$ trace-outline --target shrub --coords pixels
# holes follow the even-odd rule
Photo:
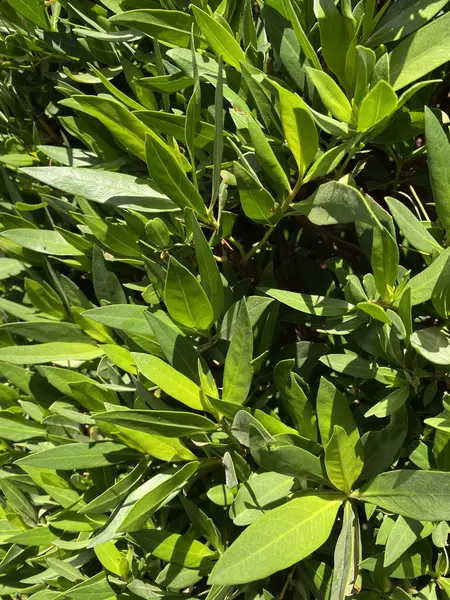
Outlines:
[[[52,600],[97,600],[147,598],[225,600],[301,599],[340,600],[356,595],[366,600],[450,597],[447,546],[450,515],[450,332],[450,151],[447,113],[450,14],[447,1],[291,0],[196,2],[140,0],[2,0],[1,13],[0,165],[1,175],[0,243],[1,309],[0,344],[0,596]]]

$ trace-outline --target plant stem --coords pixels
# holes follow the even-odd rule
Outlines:
[[[243,258],[241,262],[245,265],[247,265],[250,259],[257,253],[259,249],[263,247],[276,227],[276,225],[271,225],[270,227],[261,240],[254,246],[250,250]]]
[[[295,570],[295,566],[291,568],[290,572],[289,572],[278,600],[283,600],[284,597],[291,583]]]
[[[294,187],[289,194],[286,199],[283,203],[281,208],[283,213],[285,213],[288,209],[290,205],[301,188],[301,187],[303,183],[303,179],[299,176]]]
[[[356,143],[354,147],[350,150],[346,160],[344,162],[339,170],[336,174],[336,179],[340,179],[343,175],[345,172],[346,168],[350,162],[354,157],[364,146],[364,144],[360,143]]]

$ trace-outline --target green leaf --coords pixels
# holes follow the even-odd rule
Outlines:
[[[450,156],[450,145],[447,136],[443,130],[441,125],[436,117],[428,107],[425,107],[425,130],[427,145],[428,164],[430,179],[436,210],[440,221],[446,232],[450,232],[450,203],[449,199],[450,187],[450,168],[449,164]]]
[[[387,540],[384,556],[384,561],[383,566],[386,567],[392,564],[400,558],[415,542],[428,536],[432,532],[434,525],[431,523],[423,523],[412,519],[406,518],[400,515],[397,519],[395,524]]]
[[[354,447],[359,442],[359,433],[354,419],[346,398],[333,384],[323,377],[321,377],[317,398],[317,415],[322,444],[326,448],[333,433],[334,427],[338,426],[343,429]]]
[[[126,304],[127,300],[119,280],[115,273],[107,268],[102,250],[96,245],[94,245],[92,263],[92,270],[93,284],[96,297],[100,303],[105,300],[114,304]],[[82,316],[85,316],[83,312]]]
[[[276,156],[262,129],[256,120],[249,114],[247,116],[247,126],[251,141],[254,147],[257,158],[267,176],[277,190],[282,190],[282,194],[291,192],[289,180],[286,174]],[[250,82],[257,82],[252,77]]]
[[[204,410],[204,403],[201,388],[185,376],[177,371],[170,365],[166,363],[157,357],[138,353],[133,353],[138,368],[141,373],[159,387],[167,394],[186,405],[195,410]]]
[[[344,19],[337,9],[333,0],[314,0],[314,12],[319,23],[320,37],[323,55],[327,64],[331,71],[337,75],[343,85],[346,81],[346,60],[349,43],[348,35],[346,29]]]
[[[0,236],[4,237],[22,247],[39,253],[57,256],[79,256],[84,254],[66,241],[64,237],[56,231],[50,230],[26,229],[10,229],[1,233]]]
[[[292,500],[283,506],[274,509],[249,526],[222,556],[210,575],[209,582],[213,584],[224,584],[228,585],[244,583],[261,579],[290,566],[307,557],[326,541],[332,529],[342,498],[336,495],[309,495]]]
[[[263,291],[268,295],[294,309],[311,315],[324,316],[342,316],[349,313],[355,306],[343,300],[339,299],[307,294],[302,294],[269,288],[270,289],[263,288]]]
[[[366,95],[367,91],[372,80],[376,59],[375,52],[363,46],[356,46],[356,77],[354,97],[353,101],[355,106],[360,106],[361,102]]]
[[[100,357],[104,354],[101,348],[92,344],[78,343],[51,342],[41,344],[17,346],[0,348],[0,361],[7,362],[13,364],[27,364],[31,365],[36,364],[42,364],[57,361],[86,361],[93,360]]]
[[[369,431],[364,434],[361,439],[364,449],[364,466],[362,474],[362,479],[368,479],[388,469],[398,456],[400,452],[406,436],[408,427],[408,414],[404,405],[391,416],[389,424],[380,430]]]
[[[105,441],[101,442],[83,443],[85,442],[72,443],[36,452],[18,460],[16,464],[22,467],[32,467],[63,470],[86,469],[100,467],[104,467],[127,461],[136,457],[135,453],[119,443]]]
[[[443,365],[450,365],[450,335],[447,330],[436,327],[431,327],[425,329],[417,330],[411,335],[410,340],[412,347],[422,356],[434,364]]]
[[[218,506],[229,506],[233,504],[234,498],[233,493],[229,487],[224,484],[219,484],[208,489],[206,493],[209,500]]]
[[[151,9],[133,10],[119,13],[110,18],[110,22],[124,25],[134,30],[141,31],[152,38],[156,36],[159,40],[167,42],[172,46],[186,46],[189,42],[192,21],[192,17],[185,12],[174,10],[163,10],[159,8],[149,8]]]
[[[164,248],[168,246],[170,242],[170,234],[169,230],[163,220],[157,217],[148,221],[145,226],[145,230],[147,238],[151,244],[157,248]]]
[[[174,258],[170,256],[165,286],[164,294],[166,306],[171,317],[183,327],[200,331],[207,331],[214,321],[214,316],[212,307],[207,295],[200,284],[191,272]]]
[[[360,357],[354,353],[347,353],[345,354],[331,354],[321,357],[320,361],[332,369],[342,373],[363,379],[373,379],[376,375],[376,364],[370,362]]]
[[[225,362],[222,399],[226,401],[238,404],[243,404],[246,400],[250,390],[253,374],[252,364],[253,352],[253,333],[245,299],[240,305],[239,311],[234,326]]]
[[[60,297],[53,290],[47,282],[38,283],[40,282],[26,278],[24,279],[25,291],[31,303],[40,311],[54,316],[59,319],[62,319],[66,317],[66,311],[63,303]]]
[[[191,77],[185,75],[181,72],[177,72],[169,75],[163,75],[148,77],[144,77],[138,80],[138,85],[149,89],[155,92],[168,93],[175,93],[191,86],[193,82]],[[158,111],[154,111],[157,115]],[[152,110],[147,112],[153,112]]]
[[[427,229],[407,207],[401,202],[391,197],[386,197],[385,199],[390,211],[402,233],[409,242],[418,250],[427,254],[433,254],[442,252],[443,248],[428,231]],[[430,156],[428,160],[430,165]]]
[[[15,481],[7,478],[2,478],[0,481],[0,488],[4,495],[11,509],[16,513],[21,516],[28,525],[34,524],[36,520],[35,508],[28,498],[19,488],[14,482]]]
[[[112,328],[123,331],[131,336],[136,335],[148,336],[152,337],[152,331],[144,315],[148,310],[146,306],[134,304],[112,304],[84,311],[82,315],[87,318]]]
[[[26,546],[47,546],[52,545],[54,541],[59,538],[47,527],[37,527],[27,531],[23,531],[12,536],[7,539],[6,543],[16,544]]]
[[[393,236],[395,232],[391,216],[369,196],[350,186],[339,182],[333,181],[321,185],[313,195],[308,199],[293,205],[293,210],[297,213],[306,215],[312,223],[321,226],[357,222],[365,223],[371,227],[381,228],[383,225]]]
[[[221,181],[221,170],[223,157],[224,143],[224,136],[223,132],[224,122],[223,97],[223,83],[224,79],[223,74],[223,57],[221,54],[219,57],[217,82],[215,87],[214,112],[214,120],[215,130],[214,134],[212,184],[211,200],[209,212],[212,212],[212,209],[218,197]],[[214,26],[220,25],[217,21],[213,19]]]
[[[325,464],[328,476],[330,480],[336,488],[349,494],[353,485],[361,473],[363,465],[361,458],[356,453],[353,444],[343,428],[338,425],[334,425],[332,435],[327,444],[325,451]]]
[[[334,566],[331,590],[330,596],[330,600],[343,600],[354,593],[359,572],[359,565],[361,561],[361,535],[358,516],[357,512],[350,502],[344,503],[344,513],[342,521],[342,527],[335,547],[334,556]]]
[[[139,211],[149,213],[172,212],[180,209],[170,199],[143,179],[120,173],[77,167],[36,167],[21,169],[22,172],[45,184],[58,189],[68,194],[72,194],[103,205]]]
[[[242,484],[230,509],[230,515],[235,525],[240,526],[248,525],[272,509],[284,503],[292,488],[294,483],[294,478],[277,473],[267,472],[255,475],[255,476]]]
[[[44,5],[40,0],[6,0],[10,6],[28,20],[38,27],[45,30],[49,29],[48,15]]]
[[[171,533],[161,530],[154,530],[150,531],[143,531],[132,534],[132,539],[145,551],[162,560],[192,569],[208,564],[211,560],[215,558],[216,554],[199,541],[192,539],[189,535],[183,536],[175,533]]]
[[[165,503],[175,495],[179,493],[195,473],[199,465],[199,462],[191,462],[182,467],[172,475],[160,482],[155,487],[155,484],[132,505],[130,496],[124,503],[124,507],[132,506],[126,512],[124,518],[119,525],[118,530],[122,532],[135,531],[141,528],[141,526],[155,509]],[[148,484],[153,480],[149,480]]]
[[[94,551],[98,559],[105,568],[112,573],[120,577],[126,577],[128,570],[128,563],[126,555],[118,550],[112,541],[107,541],[105,543],[95,547]]]
[[[132,429],[136,429],[147,433],[171,437],[189,437],[209,431],[214,431],[218,428],[213,422],[202,416],[187,412],[126,409],[124,410],[106,412],[94,415],[95,420],[108,422]]]
[[[164,193],[176,204],[182,209],[189,207],[202,217],[206,216],[206,208],[202,198],[197,190],[187,177],[184,171],[179,164],[176,156],[174,152],[158,135],[151,131],[148,131],[145,138],[146,158],[148,168],[151,176]]]
[[[113,597],[115,592],[109,583],[105,573],[101,572],[94,576],[72,587],[64,592],[64,595],[74,600],[106,600]],[[54,600],[52,597],[50,600]],[[47,600],[47,598],[42,599]]]
[[[367,411],[364,416],[367,418],[371,416],[375,416],[379,418],[383,418],[393,414],[407,402],[410,394],[410,389],[408,386],[404,386],[397,389],[390,393],[382,400],[378,402]]]
[[[190,5],[198,26],[209,45],[218,58],[222,56],[223,60],[239,71],[241,71],[241,62],[245,62],[245,55],[238,43],[225,27],[211,15],[194,5]]]
[[[145,137],[151,130],[146,126],[126,108],[116,100],[105,97],[98,96],[74,95],[69,99],[60,101],[60,104],[72,107],[98,119],[128,151],[142,160],[146,161],[145,144]]]
[[[441,292],[447,287],[450,275],[450,248],[446,248],[430,265],[412,278],[406,286],[405,291],[410,290],[411,294],[411,302],[412,306],[424,303]]]
[[[192,213],[191,223],[194,239],[195,251],[201,280],[201,284],[207,295],[213,309],[214,317],[216,321],[221,317],[224,306],[224,289],[222,281],[215,257],[194,215]]]
[[[450,30],[450,14],[447,13],[411,34],[394,48],[390,56],[390,81],[394,90],[398,90],[426,75],[446,62],[450,46],[450,38],[448,34]]]
[[[7,411],[2,410],[0,413],[0,438],[16,442],[20,442],[43,436],[45,431],[43,427],[33,421]]]
[[[271,224],[276,216],[278,206],[270,193],[264,188],[259,180],[249,171],[236,162],[233,165],[233,169],[239,191],[239,196],[242,208],[246,216],[258,223]]]
[[[390,9],[388,9],[372,34],[367,41],[367,45],[372,46],[376,46],[399,40],[414,31],[418,29],[437,14],[448,2],[448,0],[416,0],[412,2],[405,4],[400,11],[396,11],[395,3]]]
[[[395,285],[399,263],[399,251],[397,242],[385,226],[373,227],[372,234],[371,262],[377,290],[383,299],[387,299],[391,298]]]
[[[32,321],[9,323],[0,326],[0,332],[2,331],[40,342],[56,342],[63,339],[67,342],[84,343],[96,343],[85,335],[79,326],[72,323],[43,321]]]
[[[373,318],[383,323],[390,325],[391,323],[391,319],[383,308],[375,303],[363,301],[364,302],[359,302],[356,306],[358,309],[368,314]]]
[[[291,23],[299,44],[305,56],[312,66],[318,69],[322,68],[321,67],[320,63],[315,50],[308,38],[300,21],[298,11],[291,0],[281,0],[281,5],[279,10]]]
[[[20,273],[25,270],[25,266],[20,260],[4,257],[0,258],[0,281],[19,274]]]
[[[263,433],[255,425],[255,423],[250,423],[250,430],[249,443],[252,456],[256,463],[266,470],[275,472],[302,479],[306,479],[322,483],[328,483],[325,470],[320,458],[301,446],[287,445],[282,437],[279,441],[275,438],[267,439],[267,432]],[[305,439],[301,438],[296,440],[298,441]]]
[[[354,497],[378,506],[388,511],[420,521],[440,521],[449,519],[450,511],[449,505],[450,489],[450,473],[434,471],[397,470],[391,472],[383,473],[377,476],[351,495]]]
[[[304,183],[317,179],[330,173],[336,169],[348,151],[349,147],[352,142],[348,142],[339,145],[333,148],[331,148],[319,156],[311,166],[304,180]]]
[[[141,259],[142,255],[138,243],[138,239],[132,230],[121,223],[116,223],[104,220],[96,216],[86,215],[84,219],[91,232],[100,243],[103,246],[110,252],[126,257]]]
[[[380,123],[394,112],[398,103],[397,97],[392,87],[387,82],[382,80],[377,83],[364,98],[358,113],[358,131],[364,132],[368,131]]]
[[[168,319],[166,314],[160,311],[156,313],[145,312],[145,316],[149,324],[160,347],[169,363],[177,370],[196,383],[200,385],[200,381],[198,369],[201,356],[194,347],[174,324]]]
[[[312,404],[308,399],[300,384],[300,379],[292,370],[295,364],[293,360],[283,360],[276,365],[273,374],[273,379],[285,406],[295,424],[299,433],[306,438],[317,441],[317,433],[316,418]]]
[[[303,178],[306,170],[313,160],[318,150],[318,136],[314,121],[307,105],[298,95],[291,92],[274,81],[270,80],[270,83],[277,89],[279,98],[282,125],[285,138],[297,164],[299,172],[299,179]]]
[[[78,511],[83,514],[101,514],[114,507],[126,497],[130,494],[133,489],[137,486],[149,468],[150,462],[148,458],[143,458],[134,468],[132,471],[123,477]]]
[[[352,119],[352,108],[347,98],[342,90],[328,74],[321,70],[307,68],[306,70],[314,85],[324,105],[332,114],[338,120],[350,123]]]

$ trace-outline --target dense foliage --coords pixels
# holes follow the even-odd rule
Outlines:
[[[450,515],[450,172],[449,117],[450,4],[448,0],[220,0],[214,2],[174,0],[0,0],[0,83],[0,596],[38,600],[97,600],[150,598],[343,600],[355,594],[366,600],[450,599],[450,576],[447,549]]]

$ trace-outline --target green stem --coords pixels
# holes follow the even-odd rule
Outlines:
[[[241,243],[237,241],[234,237],[230,236],[228,236],[228,240],[234,245],[241,255],[243,258],[245,255],[245,251]]]
[[[364,146],[364,144],[357,143],[354,147],[350,150],[346,160],[344,162],[339,170],[336,175],[336,179],[340,179],[344,174],[347,167],[349,163],[354,157]]]
[[[271,225],[267,232],[265,234],[263,238],[254,246],[250,250],[247,254],[243,257],[242,262],[244,266],[248,264],[249,260],[263,247],[276,227],[276,225]]]
[[[286,199],[283,203],[281,207],[282,212],[285,213],[288,209],[290,205],[301,188],[301,187],[303,183],[303,179],[299,176],[296,183],[294,187],[289,194]]]

